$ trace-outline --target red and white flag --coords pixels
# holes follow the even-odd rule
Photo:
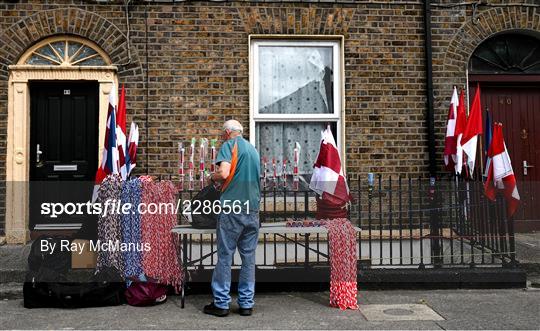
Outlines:
[[[461,144],[461,140],[467,124],[467,118],[465,110],[465,98],[463,89],[461,89],[457,108],[456,122],[454,134],[456,138],[456,143],[455,166],[455,174],[461,174],[463,164],[464,160],[463,155],[463,150]]]
[[[127,174],[129,175],[136,166],[137,149],[138,145],[139,135],[139,127],[133,121],[131,124],[129,136],[127,145],[128,147],[126,160]]]
[[[125,93],[125,89],[122,85],[121,93],[118,105],[118,109],[116,118],[116,122],[117,148],[119,156],[118,163],[118,168],[122,179],[125,180],[129,172],[128,170],[128,166],[126,163],[127,152],[128,152],[126,124],[126,110]]]
[[[324,199],[329,200],[338,204],[344,204],[351,200],[348,186],[345,177],[336,143],[329,126],[321,134],[321,139],[320,150],[315,163],[314,168],[309,187]]]
[[[504,140],[502,129],[502,124],[499,123],[494,125],[492,140],[488,150],[488,159],[486,163],[487,179],[486,183],[484,185],[485,195],[491,200],[495,200],[496,198],[497,189],[503,190],[504,196],[507,202],[507,214],[510,218],[515,212],[519,206],[520,198],[517,188],[515,176],[512,167],[511,162]]]
[[[463,152],[467,155],[467,165],[472,175],[474,173],[474,169],[477,151],[478,136],[482,134],[483,130],[482,111],[480,95],[480,85],[478,84],[467,122],[463,135],[460,141],[461,147],[463,148]]]
[[[457,89],[458,88],[454,87],[453,92],[450,103],[449,111],[447,121],[447,127],[445,139],[444,159],[445,165],[448,170],[453,170],[455,169],[457,149],[457,136],[456,138],[455,133],[457,114],[457,109],[459,101],[458,96]]]

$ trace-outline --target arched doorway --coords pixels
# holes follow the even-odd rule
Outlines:
[[[537,204],[540,197],[540,44],[540,38],[538,34],[521,31],[510,31],[493,36],[479,45],[471,56],[468,64],[470,96],[471,101],[474,96],[477,83],[480,83],[484,110],[484,119],[488,110],[494,121],[503,123],[505,139],[512,160],[512,164],[517,180],[522,204],[515,217],[517,230],[523,230],[540,229],[540,209]]]
[[[49,178],[68,179],[80,178],[85,180],[93,176],[100,154],[98,142],[104,140],[104,129],[108,105],[108,96],[116,79],[117,68],[111,65],[111,61],[107,54],[94,43],[86,39],[68,35],[59,35],[42,40],[31,47],[21,56],[16,65],[9,66],[6,180],[6,236],[9,243],[23,243],[29,240],[31,230],[41,221],[31,216],[30,204],[31,198],[29,182],[45,180]],[[68,223],[65,227],[74,227]]]

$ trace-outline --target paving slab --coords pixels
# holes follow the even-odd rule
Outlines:
[[[360,305],[359,309],[363,316],[369,321],[439,321],[444,319],[431,308],[424,304],[373,304],[371,305]]]
[[[516,249],[516,259],[522,263],[529,263],[540,264],[540,232],[532,232],[528,233],[515,233]]]

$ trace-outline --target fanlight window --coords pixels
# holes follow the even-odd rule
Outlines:
[[[25,63],[32,65],[50,65],[73,66],[100,66],[107,65],[106,61],[100,53],[90,46],[74,40],[65,39],[61,40],[53,41],[44,44],[32,51]]]
[[[540,39],[527,35],[516,33],[508,33],[495,36],[482,43],[474,52],[469,63],[469,72],[475,74],[536,74],[540,73]]]

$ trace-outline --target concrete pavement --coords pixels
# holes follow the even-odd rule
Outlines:
[[[526,289],[500,289],[472,290],[460,289],[438,290],[363,290],[359,292],[360,311],[341,311],[328,307],[328,292],[291,292],[261,293],[256,296],[257,304],[253,317],[241,317],[235,313],[225,318],[216,318],[202,314],[201,308],[211,300],[209,294],[191,295],[187,297],[186,308],[181,311],[179,297],[174,296],[161,306],[140,308],[125,306],[70,310],[54,309],[25,309],[22,305],[22,288],[29,246],[0,246],[0,329],[197,329],[536,329],[540,329],[540,250],[539,233],[516,234],[518,260],[526,267],[530,286]],[[391,305],[396,304],[422,304],[444,319],[438,320],[386,321],[384,315],[381,321],[368,320],[362,312],[376,305]],[[388,306],[387,312],[391,319],[411,319],[405,309]]]
[[[524,268],[527,273],[528,284],[540,288],[540,232],[532,232],[528,233],[515,233],[516,245],[516,257],[522,268]]]
[[[0,301],[0,327],[7,329],[63,329],[67,328],[84,329],[540,329],[540,289],[506,289],[490,290],[410,290],[359,291],[360,311],[343,311],[328,307],[328,292],[313,292],[265,293],[257,295],[255,314],[250,317],[242,317],[234,313],[224,318],[203,315],[201,308],[211,300],[210,295],[194,295],[188,296],[185,310],[180,309],[179,297],[171,297],[168,302],[160,306],[139,308],[125,305],[116,307],[90,308],[73,310],[51,309],[24,309],[20,299]],[[367,321],[362,312],[363,307],[377,304],[391,305],[396,304],[425,304],[444,320],[410,321]],[[395,319],[398,315],[408,316],[400,309],[388,309]]]

